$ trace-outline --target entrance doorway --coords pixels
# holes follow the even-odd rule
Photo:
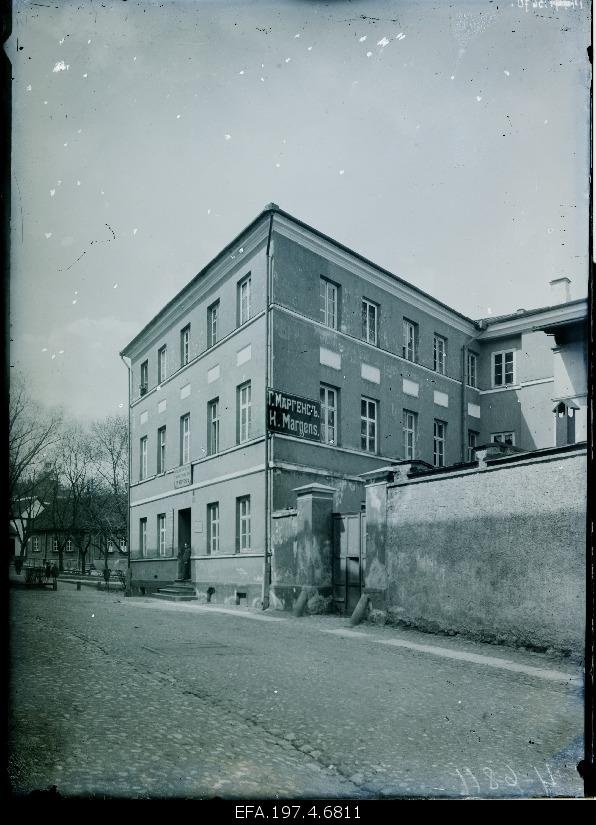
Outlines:
[[[337,611],[343,614],[351,615],[359,601],[364,583],[364,579],[366,544],[366,516],[364,512],[346,514],[333,514],[333,593],[334,603]]]
[[[186,508],[178,511],[178,579],[183,581],[191,578],[190,563],[191,529],[191,508]]]

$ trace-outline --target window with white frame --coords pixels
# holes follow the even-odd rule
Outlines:
[[[40,550],[40,544],[39,537],[37,536],[33,536],[32,539],[32,551],[36,553],[41,551]]]
[[[377,453],[377,401],[362,396],[361,401],[361,449],[368,452]]]
[[[251,313],[251,278],[249,274],[238,283],[238,324],[241,325],[245,323],[250,319]]]
[[[139,546],[140,556],[143,557],[147,555],[147,517],[139,519]]]
[[[158,384],[160,384],[166,379],[167,375],[167,348],[164,344],[158,351]]]
[[[157,519],[158,550],[160,556],[166,556],[166,514],[158,514]]]
[[[148,390],[148,361],[146,360],[140,365],[140,395],[146,394]]]
[[[217,554],[219,551],[219,502],[214,502],[207,504],[207,554]]]
[[[337,446],[338,440],[338,390],[329,386],[321,384],[320,389],[321,419],[321,442]]]
[[[55,554],[59,552],[59,546],[58,537],[54,536],[52,540],[52,550]]]
[[[66,542],[65,546],[65,550],[68,554],[73,552],[73,543],[72,539],[68,538]]]
[[[250,496],[244,496],[236,499],[236,511],[237,515],[236,522],[236,551],[239,552],[251,549],[251,517]]]
[[[473,462],[475,459],[475,450],[477,446],[478,438],[478,433],[472,430],[468,430],[467,460],[469,462]]]
[[[445,375],[447,371],[447,339],[436,334],[434,335],[433,344],[434,370],[439,373]]]
[[[418,426],[418,417],[417,413],[409,410],[403,410],[403,432],[404,454],[404,459],[414,459],[416,456],[417,430]]]
[[[207,345],[209,348],[213,346],[217,343],[218,339],[219,301],[218,300],[209,306],[207,312]]]
[[[147,477],[147,451],[148,443],[147,436],[145,436],[140,439],[140,456],[139,479],[142,480]]]
[[[220,423],[219,418],[219,398],[215,398],[208,402],[208,455],[216,455],[219,451],[219,427]]]
[[[473,388],[477,388],[477,375],[478,357],[476,353],[468,351],[467,360],[467,385]]]
[[[512,446],[515,446],[515,432],[511,431],[506,432],[492,433],[490,437],[491,443],[500,443]]]
[[[190,332],[191,328],[189,323],[181,330],[180,337],[180,359],[181,367],[187,365],[190,359]]]
[[[108,543],[107,547],[107,551],[109,554],[113,554],[114,550],[114,545],[112,540],[109,540]]]
[[[403,318],[403,357],[410,361],[417,362],[418,356],[418,324]]]
[[[160,474],[165,473],[166,469],[166,427],[164,426],[158,429],[157,440],[157,473]]]
[[[180,464],[183,465],[189,463],[190,459],[190,412],[180,417]]]
[[[242,443],[249,440],[251,436],[251,381],[241,384],[237,389],[237,423],[238,443]]]
[[[339,290],[337,285],[321,276],[320,281],[320,320],[326,326],[334,329],[338,329],[338,306]]]
[[[515,383],[515,363],[514,350],[506,350],[508,351],[492,352],[492,370],[493,386],[497,387],[509,385]]]
[[[362,336],[365,341],[376,346],[378,339],[378,305],[364,298],[362,300]]]
[[[433,437],[433,463],[435,467],[441,467],[445,466],[445,453],[446,431],[446,422],[438,420],[434,420]]]
[[[119,548],[121,553],[127,553],[127,542],[126,538],[120,538],[119,543]]]

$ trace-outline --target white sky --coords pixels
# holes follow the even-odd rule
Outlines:
[[[271,201],[473,318],[549,304],[548,280],[567,274],[572,280],[572,298],[586,295],[588,263],[589,7],[579,0],[568,6],[514,2],[319,2],[266,0],[162,2],[14,0],[13,35],[6,48],[13,65],[13,176],[11,284],[12,363],[27,373],[34,393],[43,403],[62,404],[82,419],[126,411],[127,375],[117,353],[156,312]]]

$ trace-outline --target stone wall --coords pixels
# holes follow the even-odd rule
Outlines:
[[[586,447],[575,447],[496,457],[481,452],[479,466],[419,474],[406,465],[367,485],[367,567],[364,581],[374,607],[385,610],[390,618],[433,631],[462,633],[488,641],[564,650],[578,654],[583,651],[585,626],[586,516]]]

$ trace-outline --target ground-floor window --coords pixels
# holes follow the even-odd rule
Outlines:
[[[36,553],[41,551],[40,550],[40,546],[39,537],[35,535],[32,539],[32,551]]]
[[[506,444],[511,446],[515,446],[515,433],[510,431],[508,432],[492,433],[490,437],[492,443],[501,443]]]
[[[473,462],[475,459],[475,448],[477,447],[478,433],[469,429],[468,434],[467,459],[468,462]]]
[[[159,514],[157,517],[158,547],[160,557],[166,555],[166,514]]]
[[[139,522],[139,548],[140,556],[142,557],[146,556],[147,548],[147,518],[141,518]]]
[[[441,467],[445,466],[445,450],[446,428],[446,423],[438,420],[434,420],[433,441],[433,463],[435,467]]]
[[[212,502],[207,505],[207,554],[215,554],[219,552],[219,502]]]
[[[251,517],[250,496],[244,496],[236,499],[236,552],[250,550],[251,546]]]

